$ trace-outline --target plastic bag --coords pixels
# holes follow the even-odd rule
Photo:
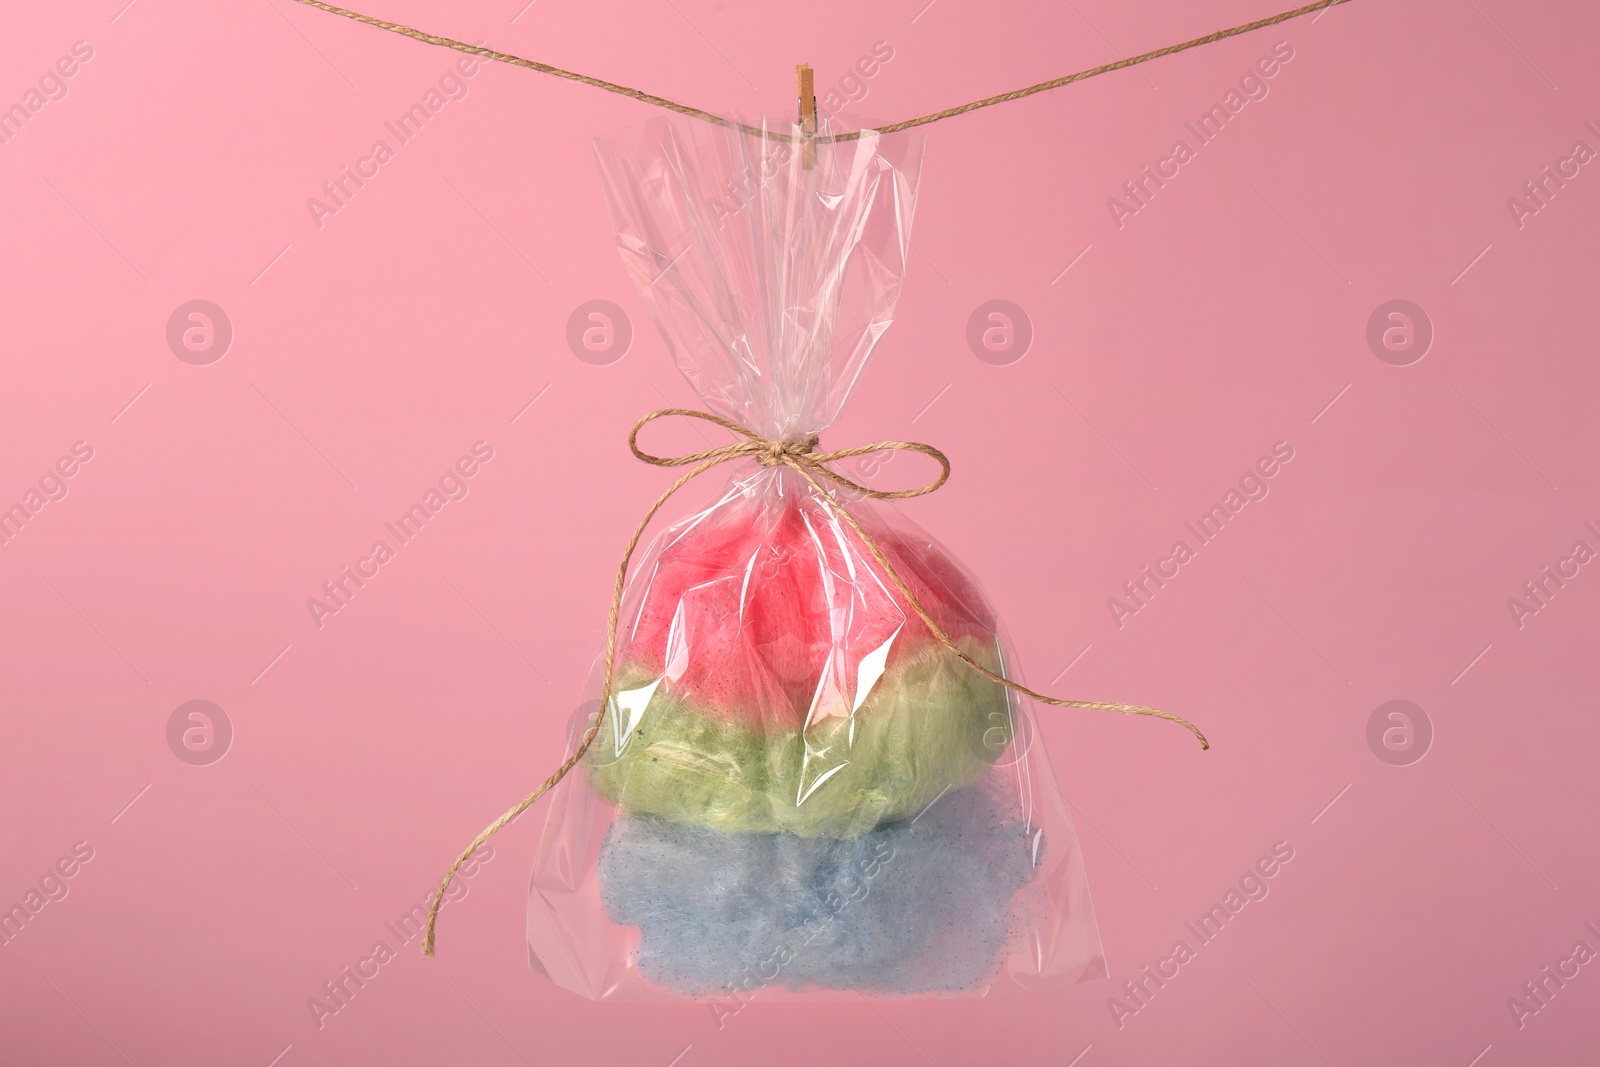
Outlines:
[[[1023,699],[971,669],[933,637],[838,510],[846,506],[932,617],[970,658],[1014,678],[1000,624],[970,575],[942,548],[890,509],[815,488],[790,468],[744,460],[716,504],[666,529],[634,568],[619,617],[614,699],[580,768],[551,792],[531,883],[528,922],[530,965],[563,987],[594,999],[855,993],[980,994],[1104,976],[1105,966],[1077,839]],[[919,133],[817,141],[811,169],[791,134],[664,119],[621,143],[595,142],[622,262],[677,363],[711,411],[774,441],[809,441],[834,421],[893,316],[903,280],[924,141]],[[594,719],[574,716],[568,755]]]

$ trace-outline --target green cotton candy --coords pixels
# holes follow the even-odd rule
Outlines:
[[[945,792],[976,782],[1008,746],[1014,733],[1005,689],[974,671],[942,646],[930,643],[892,666],[878,680],[861,706],[851,716],[830,716],[802,731],[767,732],[759,727],[760,716],[717,719],[668,694],[666,683],[653,693],[634,727],[618,743],[618,720],[628,715],[614,704],[584,762],[589,779],[598,793],[628,813],[653,815],[737,833],[791,833],[805,837],[858,837],[883,823],[918,814]],[[962,640],[966,653],[998,673],[995,647]],[[617,690],[623,694],[649,686],[652,680],[626,668],[619,675]]]

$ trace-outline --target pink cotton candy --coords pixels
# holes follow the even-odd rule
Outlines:
[[[774,729],[795,730],[804,723],[820,689],[852,690],[862,679],[861,663],[875,653],[884,671],[892,671],[911,653],[935,640],[861,541],[836,512],[809,493],[751,492],[725,502],[685,529],[675,531],[656,561],[624,653],[624,662],[717,719],[756,721]],[[929,613],[952,638],[993,639],[995,620],[974,585],[951,558],[925,537],[906,537],[858,503],[852,510]],[[794,477],[774,471],[764,477]]]

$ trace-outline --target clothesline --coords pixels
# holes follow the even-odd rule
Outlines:
[[[297,2],[436,46],[445,47],[510,65],[519,66],[585,84],[719,125],[734,127],[747,133],[772,139],[797,139],[801,135],[762,130],[731,119],[637,89],[496,50],[429,33],[401,24],[385,21],[318,0],[297,0]],[[1139,65],[1166,56],[1277,24],[1343,3],[1350,0],[1321,0],[1301,7],[1186,41],[1026,87],[896,123],[874,128],[880,133],[890,133],[920,126],[975,110],[1041,93],[1106,73]],[[858,139],[863,131],[858,130],[814,137],[815,141],[846,141]]]

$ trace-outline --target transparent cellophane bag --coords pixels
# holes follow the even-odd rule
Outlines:
[[[1010,678],[1017,670],[995,613],[963,566],[891,507],[812,485],[791,468],[745,460],[715,504],[669,526],[635,564],[618,621],[614,697],[581,767],[550,792],[529,894],[529,965],[565,988],[594,999],[993,994],[1103,977],[1105,966],[1078,842],[1025,699],[966,666],[921,620],[839,510],[846,507],[941,629],[972,659]],[[825,120],[808,163],[793,124],[775,128],[662,119],[595,147],[619,250],[642,300],[678,365],[712,412],[775,441],[808,441],[832,424],[892,316],[902,286],[924,141],[919,133],[832,140]],[[600,701],[591,699],[569,726],[569,756],[593,721]]]

